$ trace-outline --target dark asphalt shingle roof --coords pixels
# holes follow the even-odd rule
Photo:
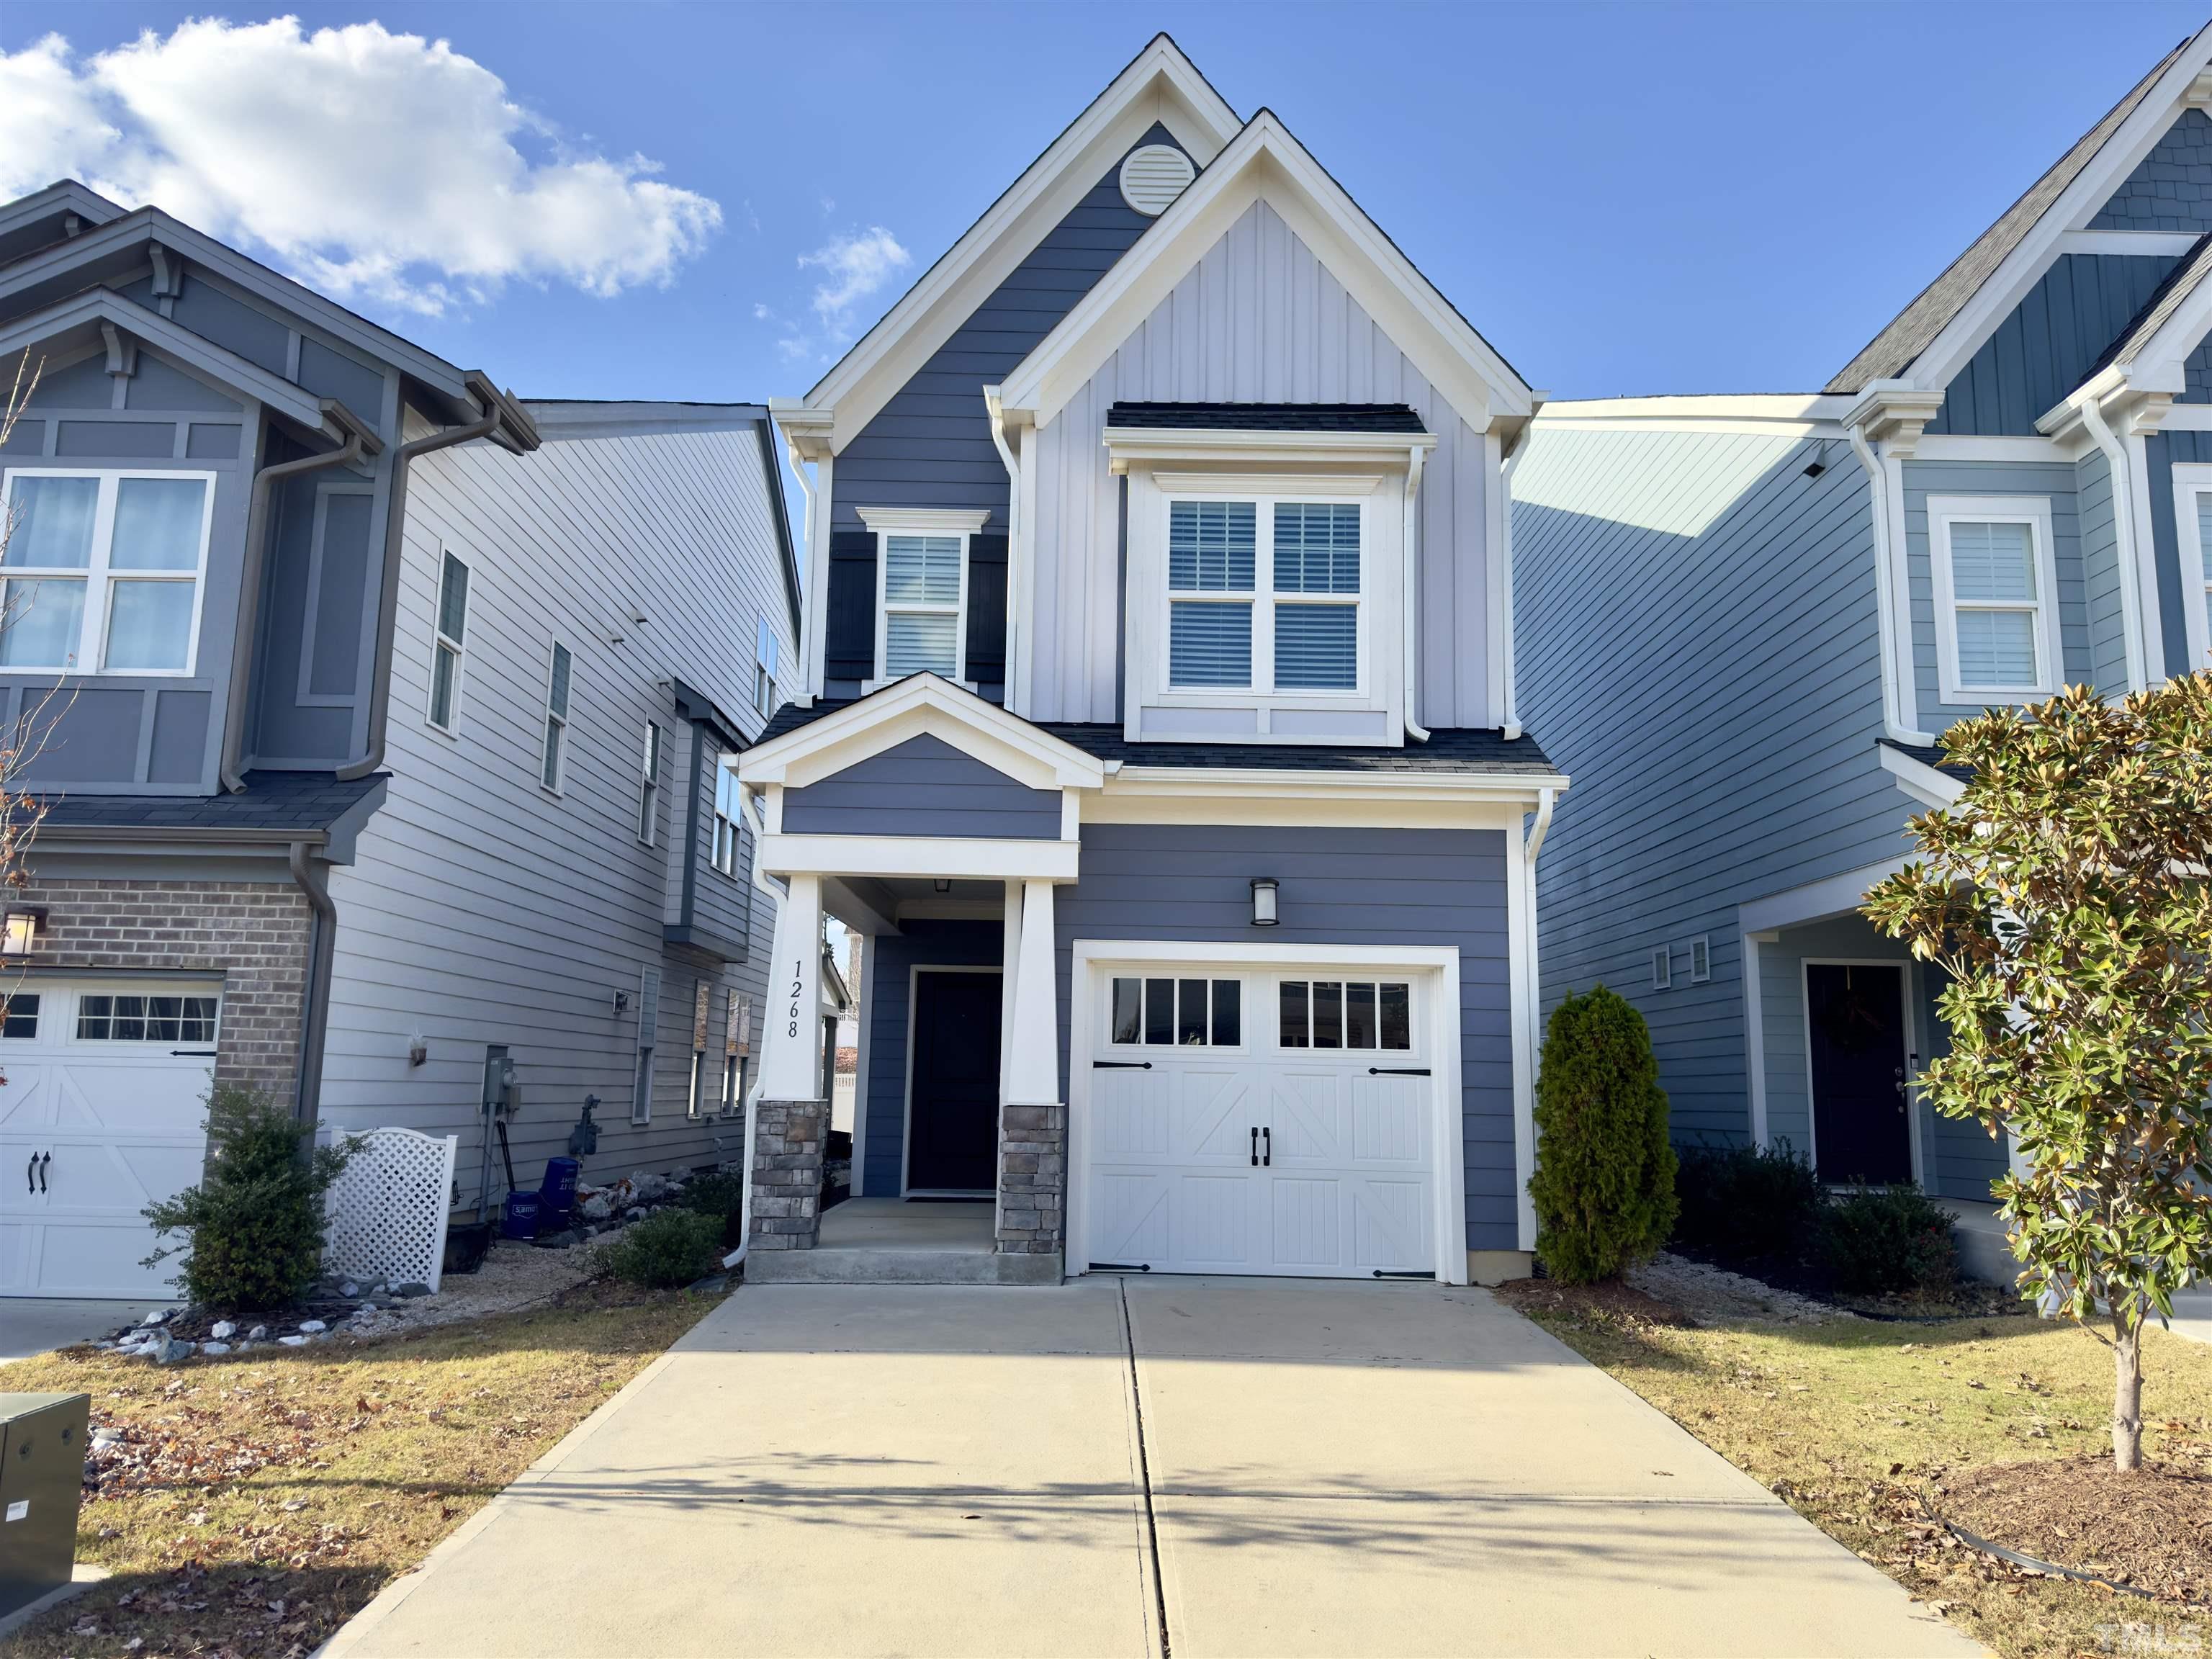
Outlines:
[[[2136,317],[2105,350],[2081,379],[2084,384],[2111,366],[2130,364],[2212,270],[2212,232],[2200,237],[2188,253],[2167,274]]]
[[[1940,746],[1910,744],[1885,738],[1877,740],[1879,744],[1942,772],[1947,775],[1963,782],[1972,778],[1973,768],[1952,761]]]
[[[1856,394],[1871,381],[1901,376],[1968,302],[2143,100],[2188,43],[2185,41],[2170,52],[1990,227],[1886,326],[1823,390],[1830,394]]]
[[[47,802],[44,824],[46,830],[118,828],[206,831],[237,830],[317,832],[326,829],[385,782],[390,775],[380,773],[342,781],[333,773],[257,770],[245,774],[245,793],[210,796],[143,796],[70,793],[64,787],[43,793],[34,783],[24,786],[25,795]]]
[[[1431,731],[1430,742],[1397,747],[1127,741],[1120,724],[1036,722],[1037,728],[1101,759],[1127,765],[1264,770],[1322,770],[1385,774],[1498,774],[1550,776],[1558,771],[1534,739],[1527,735],[1508,741],[1497,728],[1448,728]],[[787,703],[776,712],[757,741],[757,747],[854,704],[849,701],[817,701],[810,709]]]
[[[1107,426],[1140,428],[1420,434],[1425,430],[1420,414],[1403,404],[1322,404],[1116,402],[1109,410]]]

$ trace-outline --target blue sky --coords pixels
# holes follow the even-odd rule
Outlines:
[[[0,178],[99,168],[294,271],[437,352],[532,396],[745,399],[801,392],[1151,37],[1167,27],[1239,112],[1271,106],[1523,375],[1558,396],[1815,389],[2162,54],[2205,20],[2190,6],[1126,6],[316,5],[295,7],[301,35],[200,31],[188,53],[176,31],[193,12],[246,27],[288,10],[9,0],[0,10],[0,56],[74,113],[0,127]],[[356,33],[310,49],[306,36],[368,22],[449,45],[459,58]],[[511,161],[537,193],[481,207]],[[298,107],[269,120],[260,88],[294,88]],[[267,168],[246,191],[207,175]],[[432,212],[415,211],[426,179],[438,181]],[[109,60],[146,30],[155,41]]]

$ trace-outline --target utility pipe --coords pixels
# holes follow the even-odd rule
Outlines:
[[[997,386],[983,389],[992,438],[1009,479],[1007,604],[1006,679],[1002,695],[1008,712],[1017,712],[1024,706],[1024,688],[1018,675],[1025,632],[1020,626],[1022,606],[1017,600],[1021,589],[1024,525],[1020,517],[1021,483],[1018,460],[1006,438],[1003,407]]]
[[[2148,688],[2148,678],[2139,571],[2135,544],[2135,519],[2132,499],[2133,479],[2124,447],[2109,424],[2094,395],[2085,397],[2078,406],[2085,428],[2105,458],[2108,469],[2115,537],[2115,556],[2122,599],[2125,664],[2130,693]]]
[[[346,435],[339,449],[264,467],[255,474],[251,494],[237,630],[234,644],[219,770],[220,785],[226,793],[243,793],[242,759],[245,718],[266,558],[268,507],[276,483],[307,473],[346,465],[381,451],[381,442],[341,404],[327,398],[321,401],[326,429],[334,426]]]
[[[422,455],[505,431],[521,453],[538,447],[537,431],[484,375],[471,371],[466,377],[467,386],[488,412],[475,421],[401,445],[395,452],[387,514],[376,652],[369,706],[368,743],[362,757],[337,769],[337,779],[353,780],[375,772],[383,763],[387,737],[390,681],[396,646],[396,609],[401,564],[406,500],[411,463]]]
[[[802,629],[799,641],[801,690],[811,702],[816,689],[813,684],[813,635],[817,629],[825,627],[828,599],[826,574],[814,571],[812,556],[815,520],[817,508],[817,490],[793,436],[787,431],[783,434],[787,462],[801,490],[805,504],[801,545],[805,549],[809,588],[802,610]],[[818,586],[823,592],[811,591]]]
[[[1879,642],[1885,735],[1893,741],[1923,746],[1936,743],[1936,735],[1910,727],[1904,722],[1899,642],[1896,639],[1893,568],[1886,473],[1881,461],[1857,427],[1846,428],[1846,435],[1869,482],[1872,529],[1876,566]],[[1911,672],[1909,659],[1902,665],[1904,673]]]
[[[1417,743],[1426,743],[1432,735],[1416,719],[1419,676],[1418,556],[1419,495],[1426,452],[1420,446],[1409,446],[1407,474],[1404,489],[1401,561],[1401,612],[1404,711],[1402,721],[1406,735]]]
[[[329,1006],[329,989],[334,958],[337,913],[327,890],[325,873],[317,868],[313,858],[314,842],[295,839],[288,848],[288,866],[292,878],[306,897],[313,914],[308,967],[302,994],[301,1050],[295,1092],[295,1119],[310,1123],[319,1115],[319,1093]]]

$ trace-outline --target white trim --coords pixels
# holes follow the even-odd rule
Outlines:
[[[1545,401],[1534,419],[1541,425],[1648,431],[1695,429],[1759,435],[1839,436],[1841,418],[1855,399],[1839,394],[1687,394],[1670,396]]]
[[[665,731],[659,720],[645,720],[634,836],[639,843],[649,848],[656,846],[661,769],[664,755]]]
[[[1288,967],[1378,970],[1427,976],[1431,1044],[1432,1176],[1437,1187],[1432,1207],[1437,1283],[1468,1284],[1468,1266],[1459,951],[1451,948],[1227,944],[1208,941],[1132,941],[1076,939],[1071,945],[1068,1073],[1068,1148],[1064,1209],[1064,1267],[1070,1277],[1088,1271],[1086,1206],[1089,1158],[1088,1114],[1097,970],[1120,965],[1168,964],[1265,971]]]
[[[1738,927],[1747,933],[1767,933],[1856,913],[1869,888],[1902,869],[1908,860],[1901,854],[1894,858],[1738,903]]]
[[[951,669],[940,676],[973,691],[966,678],[965,647],[968,631],[970,540],[988,518],[988,511],[950,511],[862,507],[855,510],[876,538],[873,674],[863,695],[908,677],[913,669],[892,677],[888,665],[888,624],[893,607],[888,595],[889,540],[895,537],[911,539],[957,540],[957,596],[951,606],[941,601],[902,600],[896,608],[902,613],[953,617],[954,651]]]
[[[2197,234],[2153,232],[2112,229],[2063,231],[2057,239],[2057,252],[2064,253],[2178,258],[2191,252],[2199,239]]]
[[[545,683],[541,713],[539,788],[556,799],[562,796],[568,755],[568,731],[571,722],[568,708],[573,707],[575,685],[575,655],[557,635],[549,643]],[[556,665],[564,653],[568,659],[568,680],[562,709],[556,711],[553,706],[553,684]],[[553,778],[550,782],[545,779],[548,739],[556,722],[560,732],[553,753]]]
[[[1032,788],[1098,787],[1105,777],[1104,769],[1097,759],[980,697],[933,675],[915,675],[744,752],[740,763],[740,777],[751,787],[774,784],[802,787],[919,734],[933,735]]]
[[[1111,474],[1125,473],[1131,466],[1186,462],[1224,465],[1328,464],[1339,462],[1391,470],[1401,469],[1409,449],[1434,450],[1439,441],[1432,433],[1265,431],[1231,428],[1127,428],[1107,426],[1103,434]]]
[[[1926,741],[1931,735],[1918,730],[1916,678],[1911,659],[1912,634],[1900,472],[1887,455],[1878,452],[1864,430],[1854,424],[1844,428],[1844,435],[1868,479],[1869,521],[1876,581],[1877,653],[1885,735],[1902,741]]]
[[[1911,756],[1904,753],[1887,744],[1877,745],[1878,761],[1893,776],[1899,791],[1928,807],[1943,811],[1953,805],[1964,793],[1965,783]]]
[[[863,507],[854,508],[856,514],[870,530],[897,533],[931,536],[968,536],[981,532],[990,516],[988,509],[928,509],[911,507]]]
[[[1513,831],[1538,803],[1528,799],[1429,799],[1413,794],[1329,795],[1304,799],[1293,793],[1208,795],[1200,787],[1187,794],[1162,796],[1085,793],[1079,797],[1083,823],[1400,828],[1420,827]]]
[[[2212,576],[2205,562],[2209,550],[2203,544],[2193,497],[2199,493],[2212,494],[2212,463],[2177,463],[2171,466],[2172,489],[2188,654],[2187,662],[2168,667],[2176,673],[2201,670],[2207,665],[2208,654],[2212,654]]]
[[[1146,47],[806,396],[807,407],[835,410],[830,447],[841,451],[953,334],[1155,122],[1163,125],[1201,167],[1211,165],[1239,130],[1240,120],[1169,37],[1161,33]]]
[[[1654,991],[1666,991],[1673,988],[1671,943],[1663,943],[1650,951],[1650,978],[1648,988]]]
[[[458,738],[465,677],[470,612],[474,597],[473,568],[440,538],[433,576],[430,610],[432,636],[424,710],[424,725],[447,738]],[[464,580],[460,620],[463,633],[458,637],[447,634],[443,628],[443,599],[447,562],[460,566]],[[441,723],[434,714],[440,653],[443,648],[453,651],[453,665],[447,720]]]
[[[1085,797],[1085,821],[1093,820],[1092,800],[1139,796],[1310,799],[1331,794],[1350,799],[1496,801],[1538,805],[1545,790],[1564,790],[1570,785],[1567,775],[1558,773],[1354,772],[1328,769],[1123,766],[1104,779],[1103,797]]]
[[[1487,416],[1525,417],[1534,412],[1534,394],[1519,376],[1407,259],[1271,112],[1262,110],[1001,384],[1006,406],[1027,410],[1039,425],[1058,414],[1254,201],[1265,200],[1464,421],[1480,431]]]
[[[1770,1139],[1760,954],[1761,944],[1775,941],[1771,933],[1746,930],[1740,933],[1740,957],[1746,1036],[1747,1079],[1749,1100],[1749,1143],[1757,1149],[1769,1146]]]
[[[2212,404],[2177,403],[2168,406],[2158,423],[2160,431],[2212,431]]]
[[[2042,436],[2004,436],[1923,434],[1914,447],[1914,459],[1930,461],[1959,460],[2045,464],[2069,464],[2078,459],[2086,446]]]
[[[2051,696],[2063,689],[2064,676],[2058,617],[2057,581],[2050,498],[2030,495],[1977,496],[1930,495],[1926,503],[1930,561],[1933,570],[1939,695],[1947,705],[1980,706]],[[1960,680],[1956,621],[1960,603],[1954,597],[1950,526],[1960,522],[2014,524],[2027,526],[2034,544],[2031,550],[2038,593],[2032,604],[2039,672],[2033,682],[2014,684],[1965,686]],[[1996,605],[1974,601],[1973,607],[2018,611],[2032,608],[2026,603]]]
[[[1073,884],[1077,879],[1079,844],[1061,841],[783,833],[764,836],[757,854],[761,866],[770,873],[966,879],[1019,879]]]
[[[1539,941],[1534,848],[1522,837],[1517,820],[1507,834],[1507,890],[1509,1017],[1510,1022],[1515,1185],[1516,1246],[1523,1251],[1534,1249],[1537,1224],[1529,1184],[1534,1172],[1536,1145],[1533,1114],[1540,1050],[1540,986],[1536,961]],[[1460,1242],[1464,1246],[1464,1152],[1462,1147]],[[1540,847],[1542,825],[1535,836]]]
[[[1921,1139],[1917,1121],[1917,1106],[1911,1083],[1911,1060],[1917,1049],[1911,1006],[1910,958],[1886,959],[1808,956],[1798,958],[1806,1086],[1808,1161],[1817,1174],[1819,1167],[1817,1091],[1820,1079],[1812,1058],[1809,970],[1814,965],[1891,969],[1897,970],[1899,997],[1900,1045],[1905,1057],[1905,1090],[1909,1172],[1912,1183],[1924,1187]]]
[[[1007,978],[1000,964],[910,963],[907,1008],[905,1065],[902,1089],[902,1133],[898,1195],[903,1199],[915,1196],[981,1196],[985,1189],[913,1188],[910,1181],[915,1033],[920,1024],[918,1000],[920,976],[925,973],[969,974],[994,974]],[[994,1111],[1000,1125],[1000,1133],[1003,1134],[1003,1113]],[[855,1141],[856,1175],[860,1145]],[[1003,1043],[1000,1091],[1003,1095]],[[994,1176],[993,1191],[1000,1185]]]
[[[1694,985],[1711,982],[1711,976],[1710,935],[1701,934],[1688,939],[1689,976],[1688,982]],[[1700,967],[1700,957],[1704,963]]]
[[[852,1164],[848,1191],[853,1199],[864,1196],[873,1016],[875,960],[874,935],[852,930],[855,950],[859,995],[854,1006],[856,1025],[856,1063]]]

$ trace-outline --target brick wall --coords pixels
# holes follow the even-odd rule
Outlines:
[[[40,969],[191,970],[222,979],[223,992],[216,1073],[216,1082],[258,1087],[289,1100],[297,1079],[301,1006],[313,919],[304,895],[289,882],[143,881],[34,878],[21,901],[48,908],[33,963]]]

